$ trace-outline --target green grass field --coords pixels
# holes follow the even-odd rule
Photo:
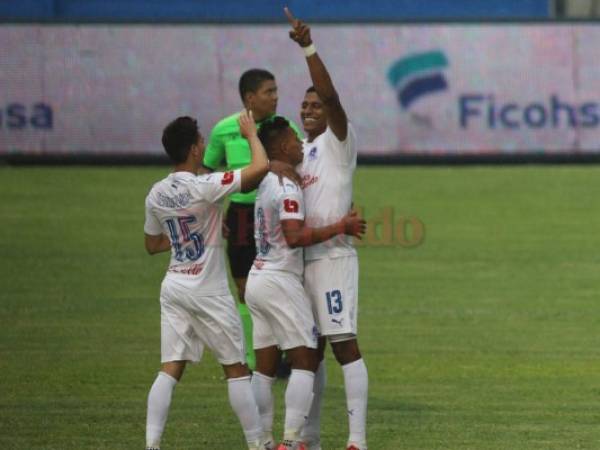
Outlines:
[[[521,167],[496,168],[359,168],[355,183],[355,198],[369,220],[391,206],[396,217],[417,217],[426,225],[423,245],[407,249],[395,243],[360,247],[361,281],[360,343],[370,372],[369,438],[370,450],[423,449],[600,449],[600,214],[600,167]],[[143,200],[151,184],[166,173],[166,168],[5,168],[0,169],[0,209],[2,218],[0,316],[0,448],[30,450],[141,449],[144,445],[146,395],[159,365],[159,287],[167,260],[166,255],[148,256],[143,249]],[[226,385],[214,357],[208,353],[200,365],[190,367],[175,392],[162,450],[244,449],[242,432],[226,401]],[[341,450],[345,443],[347,427],[341,371],[328,354],[328,376],[323,425],[324,450]],[[276,430],[281,432],[283,383],[277,383]]]

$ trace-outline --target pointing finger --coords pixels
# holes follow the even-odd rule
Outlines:
[[[284,9],[285,14],[290,24],[294,27],[296,27],[296,20],[292,14],[289,8],[286,6]]]

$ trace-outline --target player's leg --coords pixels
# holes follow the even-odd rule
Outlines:
[[[285,305],[284,309],[277,311],[277,322],[272,326],[280,347],[284,349],[291,364],[291,371],[285,394],[285,412],[283,441],[279,450],[288,449],[305,448],[302,442],[301,434],[312,404],[315,373],[319,364],[317,345],[317,328],[315,324],[309,299],[301,283],[300,278],[287,276],[278,278],[282,292],[278,297],[278,305]]]
[[[256,402],[252,391],[250,371],[246,365],[239,362],[232,364],[222,364],[228,384],[228,396],[231,407],[237,416],[241,425],[250,450],[263,450],[262,436],[263,432]]]
[[[255,399],[257,403],[263,430],[263,439],[265,448],[269,450],[274,449],[275,445],[273,434],[274,400],[272,389],[281,353],[277,346],[272,345],[261,348],[255,348],[256,364],[256,368],[253,374],[251,384]],[[254,320],[255,332],[261,328],[261,324],[260,320]],[[260,336],[255,342],[260,342]]]
[[[159,372],[148,394],[147,409],[146,438],[146,449],[160,449],[160,442],[166,423],[171,402],[173,391],[176,385],[181,378],[185,369],[186,361],[171,361],[162,364]]]
[[[357,325],[358,295],[358,259],[354,256],[335,258],[327,258],[308,262],[305,267],[305,286],[313,304],[313,308],[321,334],[328,337],[337,359],[342,364],[345,382],[350,432],[348,443],[349,448],[353,445],[358,449],[366,448],[366,419],[368,384],[368,376],[366,368],[359,351],[356,339]],[[313,425],[309,419],[309,429]]]
[[[175,284],[164,281],[161,290],[161,368],[149,392],[147,406],[146,443],[147,447],[156,449],[160,448],[160,442],[166,423],[174,389],[183,374],[187,361],[199,362],[201,358],[203,349],[202,343],[197,339],[188,336],[191,318],[188,312],[180,305],[179,298],[185,298],[186,293],[179,290]]]
[[[351,335],[345,336],[330,336],[330,343],[334,354],[338,363],[342,366],[344,379],[347,407],[349,422],[349,430],[348,447],[351,448],[352,444],[358,450],[366,449],[366,423],[368,392],[368,374],[366,366],[360,352],[356,337]]]
[[[245,301],[245,293],[247,277],[256,255],[254,239],[254,204],[248,205],[231,202],[226,214],[226,225],[229,230],[227,241],[227,252],[231,273],[235,283],[239,301],[238,308],[244,331],[244,336],[246,344],[246,361],[250,369],[254,371],[255,363],[255,357],[253,349],[252,332],[252,320]]]
[[[282,450],[287,449],[295,449],[302,440],[301,433],[312,404],[315,371],[318,365],[318,354],[317,349],[304,346],[300,346],[286,350],[292,368],[285,394],[285,406],[284,433],[283,442],[279,448]]]
[[[321,410],[323,396],[327,380],[324,353],[326,345],[326,338],[319,337],[317,353],[318,366],[315,374],[313,388],[313,399],[309,413],[301,434],[302,441],[306,443],[308,450],[321,450],[320,441],[320,432]]]
[[[251,374],[245,362],[244,342],[241,321],[235,305],[235,301],[231,295],[223,295],[206,298],[195,298],[188,301],[189,307],[197,312],[191,322],[194,332],[211,351],[222,366],[227,379],[228,389],[228,399],[233,410],[239,420],[250,449],[256,449],[260,444],[262,429],[257,406],[251,389]]]
[[[248,278],[246,295],[247,305],[252,316],[253,326],[253,340],[255,348],[256,364],[252,379],[252,387],[259,411],[263,428],[263,440],[270,443],[269,450],[275,447],[272,433],[274,404],[272,388],[281,354],[270,321],[274,315],[269,311],[270,300],[276,301],[280,295],[280,291],[273,291],[269,275],[251,271]]]

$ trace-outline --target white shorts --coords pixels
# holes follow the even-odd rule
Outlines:
[[[356,256],[346,256],[348,257],[326,258],[305,262],[304,286],[311,300],[314,314],[321,336],[333,336],[343,334],[357,335],[358,285],[358,260]]]
[[[253,334],[254,348],[259,349],[276,345],[285,350],[301,346],[312,348],[317,348],[317,330],[313,316],[310,301],[302,285],[300,277],[287,272],[266,271],[256,272],[251,271],[247,280],[245,296],[246,303],[251,313],[253,324]]]
[[[206,297],[196,295],[188,289],[170,280],[164,280],[161,287],[161,363],[183,360],[194,362],[200,362],[205,345],[210,349],[221,365],[228,365],[238,363],[245,363],[245,352],[242,326],[235,301],[231,295],[210,296]]]

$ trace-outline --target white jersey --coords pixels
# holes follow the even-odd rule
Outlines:
[[[283,185],[280,184],[278,176],[272,173],[268,173],[261,183],[257,191],[255,206],[255,238],[257,255],[251,271],[256,272],[263,270],[273,270],[290,272],[302,277],[304,264],[302,248],[290,248],[285,240],[280,222],[284,220],[304,220],[304,203],[302,191],[297,185],[287,178],[283,178]]]
[[[168,236],[171,242],[171,259],[165,278],[180,284],[203,296],[226,295],[230,293],[227,277],[222,239],[222,217],[223,201],[229,194],[241,191],[241,170],[229,172],[208,174],[199,176],[189,172],[175,172],[155,184],[145,199],[146,215],[144,233],[151,235],[159,235],[163,233]]]
[[[353,174],[356,167],[357,152],[355,131],[352,126],[348,123],[348,133],[345,141],[339,141],[335,135],[329,127],[312,142],[303,141],[303,161],[300,167],[306,211],[306,225],[313,227],[321,227],[329,225],[338,221],[350,211],[352,203],[352,188]],[[353,246],[351,237],[346,235],[339,235],[325,242],[305,248],[305,261],[329,257],[333,258],[357,254]]]

